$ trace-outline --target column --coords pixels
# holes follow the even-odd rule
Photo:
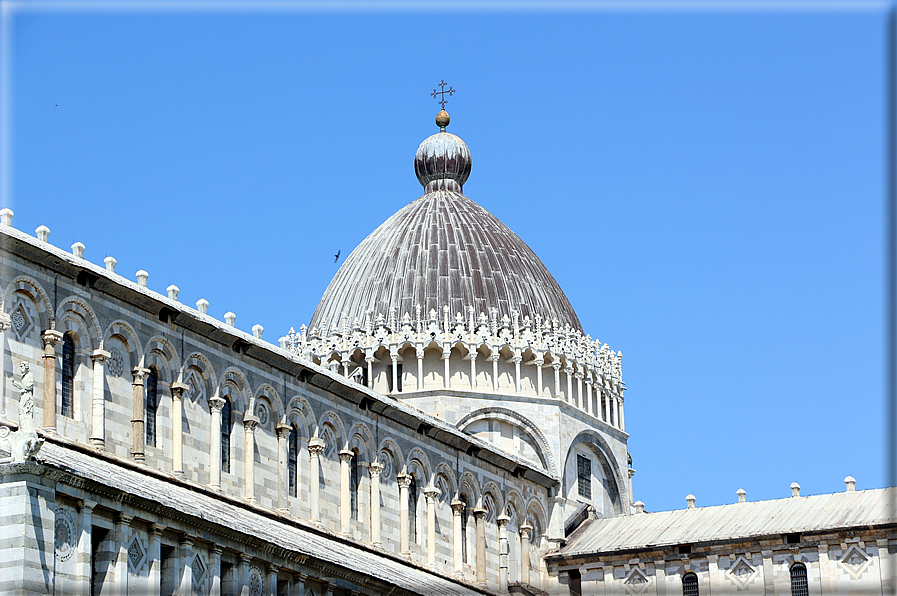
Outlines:
[[[192,565],[194,538],[189,535],[184,535],[180,542],[180,578],[178,594],[182,596],[192,596]]]
[[[130,536],[130,524],[133,519],[133,516],[121,513],[117,513],[114,529],[118,548],[118,552],[115,563],[115,575],[114,584],[115,588],[113,592],[117,596],[125,596],[128,592],[127,588],[128,576],[128,540]]]
[[[43,331],[42,337],[44,349],[43,355],[45,372],[44,381],[44,427],[51,432],[55,432],[56,428],[56,399],[55,354],[55,347],[58,342],[62,340],[64,334],[54,329]]]
[[[889,552],[888,539],[876,539],[876,544],[878,549],[880,574],[882,585],[882,594],[894,594],[894,579],[892,575],[894,571]],[[823,593],[828,595],[828,592]]]
[[[11,327],[11,317],[3,311],[2,304],[0,302],[0,419],[6,419],[7,416],[6,411],[7,392],[6,391],[5,359],[4,355],[7,353],[6,342],[6,333]]]
[[[763,586],[765,594],[775,594],[775,583],[774,570],[772,558],[773,552],[770,550],[762,550],[761,554],[763,558]]]
[[[354,452],[350,450],[342,450],[338,453],[340,461],[340,532],[346,535],[351,535],[351,522],[350,465]]]
[[[244,414],[245,443],[244,464],[244,498],[250,503],[256,503],[254,492],[255,485],[254,478],[254,454],[255,448],[254,431],[259,421],[257,417],[250,414]]]
[[[521,583],[526,584],[530,584],[530,538],[532,530],[532,526],[528,524],[522,524],[519,529],[521,549],[521,558],[519,578]]]
[[[568,365],[565,369],[566,376],[567,380],[567,392],[565,401],[575,405],[575,401],[572,382],[573,378],[573,367]]]
[[[520,370],[522,358],[520,355],[515,355],[512,359],[515,365],[515,390],[518,395],[521,393],[521,383],[520,379],[521,375],[521,370]]]
[[[93,365],[92,422],[92,430],[90,439],[90,443],[94,446],[105,450],[105,410],[104,387],[104,372],[103,363],[110,358],[110,353],[101,349],[97,349],[92,353],[91,358]]]
[[[419,391],[423,390],[424,386],[424,375],[423,368],[424,348],[417,348],[416,353],[418,365],[417,386],[417,390]]]
[[[499,592],[504,593],[508,590],[509,545],[508,544],[507,525],[510,519],[506,514],[501,514],[496,519],[499,529]]]
[[[266,568],[267,572],[265,586],[265,592],[266,596],[278,596],[278,585],[277,587],[279,566],[271,564],[268,564]]]
[[[565,507],[566,499],[561,496],[549,497],[549,520],[547,532],[549,544],[552,549],[561,547],[565,540],[564,526],[565,516]]]
[[[631,503],[635,501],[634,497],[632,477],[633,478],[637,470],[628,467],[628,477],[629,499]]]
[[[131,454],[133,459],[141,463],[145,461],[145,431],[144,427],[145,419],[144,390],[144,379],[150,371],[145,368],[137,367],[132,370],[133,381],[132,386],[132,443]]]
[[[579,370],[575,373],[575,377],[577,381],[577,394],[578,404],[581,409],[588,411],[588,408],[585,402],[583,392],[583,373]]]
[[[560,371],[561,365],[559,361],[555,360],[551,365],[554,370],[554,397],[559,398],[561,393],[560,376]]]
[[[210,548],[209,561],[210,587],[209,596],[221,596],[221,560],[222,548],[214,543]]]
[[[369,389],[373,389],[373,382],[374,382],[372,366],[375,359],[373,356],[366,356],[365,359],[367,365],[367,369],[368,375],[367,373],[368,381],[367,386]]]
[[[451,351],[444,349],[442,356],[444,363],[444,389],[450,389],[450,359]]]
[[[476,390],[476,369],[477,351],[475,347],[468,355],[471,364],[470,369],[470,387],[471,391]]]
[[[149,594],[155,596],[159,595],[161,588],[161,538],[165,527],[158,524],[150,524],[149,529],[148,560],[150,566],[148,580]]]
[[[320,455],[325,446],[324,441],[317,437],[314,437],[309,440],[308,447],[310,462],[310,484],[309,488],[311,515],[310,515],[312,523],[320,524],[320,512],[319,508],[320,494]]]
[[[238,586],[240,591],[238,596],[250,596],[250,585],[249,576],[250,564],[252,557],[246,553],[240,553],[239,556],[240,561],[239,564],[239,575]]]
[[[486,587],[486,572],[485,568],[486,560],[486,553],[485,549],[486,545],[485,534],[485,515],[487,510],[483,508],[474,508],[473,512],[476,524],[476,580],[478,585],[482,587]]]
[[[288,460],[288,442],[291,426],[280,421],[275,429],[277,437],[278,453],[278,457],[279,463],[277,476],[278,482],[276,503],[281,511],[288,512],[289,508],[288,491],[289,493]]]
[[[178,382],[171,383],[172,405],[172,409],[171,413],[172,421],[172,449],[173,471],[176,476],[183,476],[183,401],[182,403],[183,394],[189,389],[188,385]]]
[[[383,466],[376,460],[369,464],[368,468],[371,480],[370,485],[370,507],[371,541],[374,546],[381,547],[380,506],[380,476]]]
[[[437,497],[440,493],[439,489],[430,486],[423,489],[427,507],[427,564],[435,568],[436,542],[435,534],[436,518],[436,503]]]
[[[537,395],[541,397],[543,392],[543,386],[542,369],[544,365],[544,359],[540,356],[535,359],[534,363],[536,368],[537,376]]]
[[[398,362],[399,354],[390,354],[392,365],[391,376],[392,374],[392,393],[399,393],[398,376]]]
[[[622,395],[618,397],[619,426],[620,430],[625,432],[624,406],[623,408],[624,399]]]
[[[305,596],[306,592],[305,585],[308,575],[301,573],[296,573],[293,577],[293,591],[289,593],[289,596]],[[308,593],[311,593],[310,589]]]
[[[397,481],[399,488],[400,526],[400,553],[404,556],[410,556],[409,539],[409,489],[412,477],[409,474],[401,473],[397,475]]]
[[[464,502],[459,500],[452,500],[451,506],[453,517],[453,572],[456,577],[463,578],[462,542],[463,538],[462,525],[462,516],[465,506]]]
[[[590,372],[585,375],[586,393],[586,404],[585,406],[586,412],[592,415],[595,415],[593,404],[593,380]]]
[[[80,594],[89,594],[92,574],[92,511],[97,503],[93,501],[81,499],[79,503],[79,524],[81,529],[77,547],[76,562],[76,586],[75,593]]]
[[[208,400],[211,415],[210,444],[210,452],[209,456],[210,470],[210,478],[209,483],[211,487],[216,489],[220,488],[221,478],[221,457],[222,453],[221,438],[221,412],[226,400],[219,397],[213,397]]]
[[[493,376],[493,391],[498,392],[499,383],[498,368],[498,362],[501,355],[497,352],[493,352],[490,357],[491,362],[492,360]]]

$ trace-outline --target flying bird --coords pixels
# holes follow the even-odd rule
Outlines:
[[[341,253],[341,248],[336,254],[334,263],[336,263],[337,262],[339,258]]]

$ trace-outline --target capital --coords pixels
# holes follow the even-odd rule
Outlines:
[[[342,450],[338,452],[339,459],[343,462],[348,463],[351,461],[355,454],[352,450]]]
[[[116,517],[116,522],[126,526],[129,526],[134,517],[135,516],[123,513],[118,513]]]
[[[188,546],[192,546],[194,544],[195,538],[193,535],[189,534],[185,534],[181,537],[180,544]]]
[[[316,457],[325,449],[325,444],[323,440],[317,437],[312,437],[308,443],[308,451],[312,456]]]
[[[91,512],[97,504],[97,502],[85,499],[80,499],[78,502],[79,508],[82,513],[87,513]]]
[[[512,360],[514,364],[518,364],[522,362],[522,356],[518,355],[514,355],[516,356],[513,356]]]
[[[461,516],[466,506],[464,502],[459,500],[453,500],[450,505],[454,516]]]
[[[274,564],[269,563],[266,567],[268,573],[271,574],[277,574],[281,567]]]
[[[261,419],[251,414],[248,413],[244,415],[243,423],[246,431],[253,432],[259,423]]]
[[[561,367],[561,363],[559,361],[555,361],[551,363],[552,368],[556,371],[559,371]]]
[[[209,408],[212,413],[221,413],[222,409],[226,402],[226,399],[219,397],[213,397],[208,399]]]
[[[475,517],[475,518],[480,519],[484,518],[487,512],[488,511],[484,508],[475,508],[471,511]]]
[[[500,514],[502,515],[497,516],[496,521],[499,527],[506,527],[510,521],[510,517],[504,514]]]
[[[111,354],[107,351],[101,349],[97,349],[92,352],[91,357],[92,362],[104,362],[110,358]]]
[[[524,524],[519,527],[519,531],[521,538],[526,540],[530,540],[532,532],[533,526],[529,524]]]
[[[401,473],[396,476],[398,486],[401,488],[406,488],[406,489],[410,486],[412,479],[412,475],[405,473]]]
[[[184,393],[190,389],[190,386],[184,383],[178,382],[173,382],[170,386],[173,397],[177,399],[181,399]]]
[[[166,528],[166,526],[155,523],[149,523],[149,529],[151,534],[156,537],[161,537]]]
[[[10,315],[4,312],[0,311],[0,332],[5,332],[11,328],[11,319]]]
[[[63,337],[63,333],[57,330],[53,329],[49,329],[44,331],[41,336],[45,348],[50,347],[55,347],[56,344],[61,341]]]
[[[442,492],[436,487],[428,486],[423,489],[424,495],[428,504],[434,503],[436,499]]]
[[[373,461],[368,465],[369,473],[372,478],[377,477],[378,479],[384,466],[377,461]]]
[[[132,369],[133,384],[138,385],[142,385],[145,378],[151,370],[141,367],[136,367]]]
[[[288,438],[289,434],[293,427],[289,425],[282,422],[276,424],[275,431],[279,439],[284,439]]]

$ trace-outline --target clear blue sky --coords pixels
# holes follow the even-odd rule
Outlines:
[[[735,502],[739,487],[753,500],[784,497],[795,480],[807,495],[844,490],[843,477],[853,474],[860,490],[884,485],[884,212],[884,4],[847,11],[843,5],[796,4],[782,11],[723,4],[688,9],[673,5],[615,10],[599,3],[561,11],[516,4],[484,10],[450,8],[309,10],[308,5],[270,5],[268,10],[230,10],[215,3],[206,10],[141,11],[81,10],[77,2],[46,10],[24,1],[7,14],[9,137],[4,203],[16,211],[14,226],[29,232],[44,223],[60,248],[81,240],[95,264],[112,254],[125,277],[145,268],[154,291],[176,284],[186,305],[206,297],[214,317],[233,310],[241,330],[260,322],[270,342],[307,321],[336,269],[333,254],[346,255],[388,216],[422,194],[411,164],[417,144],[435,131],[436,102],[428,95],[442,78],[458,90],[448,104],[452,131],[468,142],[474,165],[464,193],[494,213],[532,247],[563,287],[587,332],[623,353],[627,426],[635,469],[634,494],[652,511],[685,507],[685,494],[695,493],[698,506]]]

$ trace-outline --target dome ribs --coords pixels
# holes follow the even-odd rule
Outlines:
[[[556,316],[562,328],[567,324],[581,331],[577,317],[558,284],[529,247],[506,226],[482,207],[457,192],[440,190],[428,193],[404,207],[373,232],[349,255],[325,292],[309,326],[339,325],[345,313],[351,325],[356,316],[363,323],[365,310],[371,309],[373,315],[382,314],[388,321],[392,307],[398,320],[406,313],[416,319],[416,304],[422,305],[422,318],[429,318],[429,311],[435,308],[441,321],[443,306],[450,306],[452,320],[460,312],[466,321],[468,306],[473,306],[477,317],[481,312],[490,317],[490,308],[498,308],[500,317],[518,310],[521,318],[539,313],[546,322]]]

